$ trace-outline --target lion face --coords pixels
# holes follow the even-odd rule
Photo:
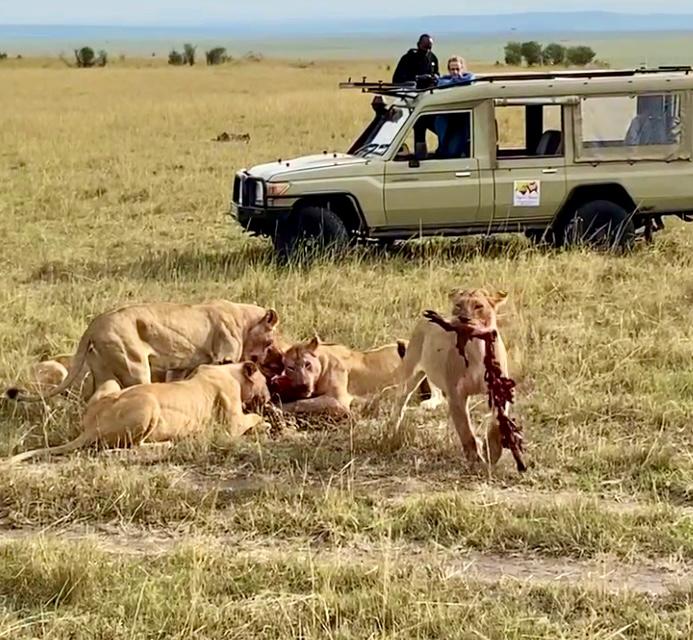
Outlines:
[[[300,391],[304,398],[311,397],[314,393],[322,372],[321,362],[316,353],[320,343],[317,336],[307,342],[299,344],[290,348],[284,356],[284,375],[289,381],[293,390]]]
[[[449,297],[452,304],[452,314],[458,317],[466,319],[471,326],[481,331],[491,331],[497,329],[497,309],[505,303],[507,298],[507,293],[503,292],[490,293],[484,289],[456,289],[450,292]]]
[[[242,358],[243,361],[250,361],[258,363],[264,363],[267,358],[269,350],[274,346],[275,330],[280,321],[277,312],[273,309],[268,309],[264,317],[254,326],[248,332],[244,339]]]
[[[242,364],[242,374],[240,383],[241,389],[241,398],[244,409],[249,410],[255,410],[267,404],[270,400],[270,396],[265,377],[255,363],[247,361]]]

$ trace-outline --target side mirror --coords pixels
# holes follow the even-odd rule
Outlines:
[[[427,158],[427,147],[425,142],[416,142],[415,145],[414,157],[410,159],[409,164],[410,167],[420,167],[420,160]]]
[[[406,143],[403,143],[395,156],[395,160],[399,161],[403,161],[408,159],[411,155],[410,149]]]

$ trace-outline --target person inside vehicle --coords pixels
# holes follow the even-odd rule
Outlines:
[[[420,117],[414,126],[414,157],[419,160],[444,160],[469,158],[471,154],[471,123],[469,113],[463,113],[433,114]],[[426,140],[428,131],[434,135],[437,146],[436,150],[429,149]],[[410,157],[410,150],[404,144],[398,155],[403,158]]]
[[[438,138],[438,148],[433,156],[438,159],[457,159],[470,157],[470,118],[468,113],[459,113],[457,114],[448,114],[435,116],[433,124],[433,128],[435,133]]]
[[[439,76],[439,65],[437,57],[432,51],[433,45],[433,40],[431,36],[427,34],[422,34],[419,39],[416,48],[412,48],[402,56],[394,72],[392,80],[393,84],[402,84],[412,82],[416,82],[417,76],[430,76],[435,78]]]

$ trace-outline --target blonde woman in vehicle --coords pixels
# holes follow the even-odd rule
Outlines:
[[[458,78],[468,71],[465,59],[458,55],[450,57],[447,63],[448,77],[453,78]]]

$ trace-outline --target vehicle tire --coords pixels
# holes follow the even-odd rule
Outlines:
[[[310,258],[320,254],[341,252],[349,245],[350,235],[341,219],[333,211],[320,207],[307,206],[299,209],[280,224],[274,237],[274,247],[279,260],[283,262],[305,257]]]
[[[635,229],[632,215],[619,205],[613,202],[605,200],[597,200],[582,205],[559,233],[561,245],[584,245],[599,249],[614,250],[626,250],[632,247],[635,235]]]

